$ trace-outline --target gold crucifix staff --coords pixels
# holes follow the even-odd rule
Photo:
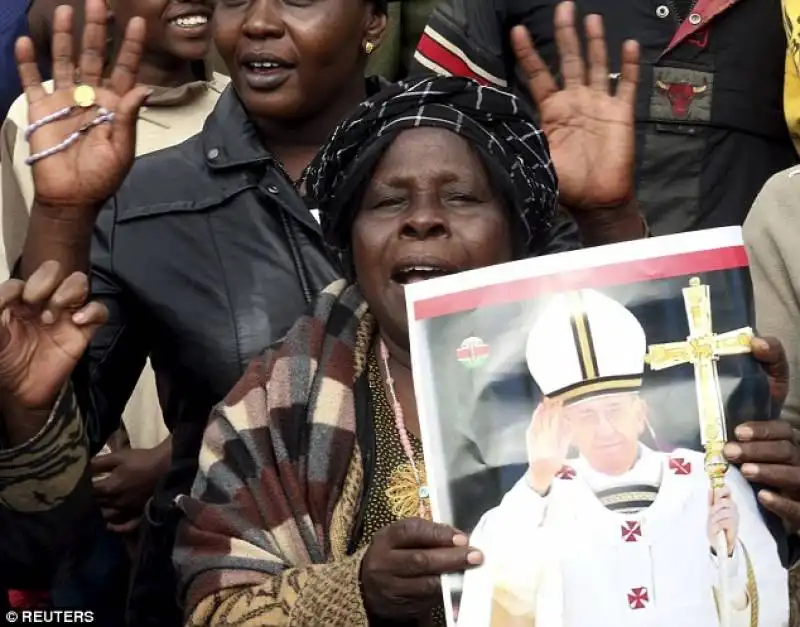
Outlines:
[[[726,441],[726,427],[724,407],[716,362],[722,357],[750,353],[753,331],[748,327],[717,334],[713,331],[710,292],[710,288],[695,277],[690,280],[690,285],[682,290],[688,319],[689,335],[685,341],[660,344],[650,346],[645,361],[652,370],[661,370],[683,364],[693,364],[700,423],[701,440],[705,452],[704,465],[713,491],[724,487],[728,463],[723,454],[723,448]],[[725,532],[719,532],[715,542],[715,548],[720,567],[719,572],[718,603],[721,627],[728,627],[730,623],[728,580],[729,559]]]

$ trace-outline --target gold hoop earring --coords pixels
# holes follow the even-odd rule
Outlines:
[[[369,41],[367,41],[364,45],[364,50],[367,56],[369,56],[373,53],[376,48],[375,44]]]

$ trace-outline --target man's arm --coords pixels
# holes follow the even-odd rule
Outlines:
[[[0,564],[0,586],[27,589],[47,588],[54,570],[53,566],[73,543],[91,509],[91,489],[87,464],[87,445],[84,426],[71,387],[67,384],[41,429],[26,441],[0,450]],[[6,431],[13,419],[3,415]]]

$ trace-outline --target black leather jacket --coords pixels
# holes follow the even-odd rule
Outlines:
[[[155,498],[154,518],[160,518],[174,495],[191,487],[202,435],[211,407],[225,396],[241,376],[249,359],[282,336],[301,313],[316,293],[339,276],[324,252],[319,225],[281,168],[264,147],[233,89],[224,93],[201,133],[180,145],[138,159],[124,185],[100,212],[92,248],[92,296],[109,307],[110,320],[96,335],[75,377],[78,398],[88,420],[93,453],[120,424],[122,412],[137,382],[148,354],[155,369],[166,423],[173,433],[173,464]],[[157,587],[174,599],[174,585],[146,572],[170,570],[171,538],[151,539],[152,548],[143,552],[140,582],[148,588]],[[164,613],[142,588],[140,607],[151,616],[132,615],[130,624],[170,624]],[[149,567],[146,563],[155,559],[160,564]]]
[[[157,374],[166,423],[176,436],[187,423],[204,425],[209,411],[236,383],[250,358],[284,334],[316,293],[338,276],[325,254],[318,224],[283,171],[263,146],[233,90],[226,91],[200,134],[180,145],[138,159],[125,184],[99,215],[92,250],[92,293],[110,309],[110,320],[93,339],[79,378],[82,404],[87,408],[95,450],[114,431],[149,354]]]

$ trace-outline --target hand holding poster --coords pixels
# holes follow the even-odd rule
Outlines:
[[[742,422],[770,418],[769,381],[750,354],[753,326],[751,287],[739,228],[728,228],[632,242],[518,262],[410,285],[407,300],[414,376],[433,517],[470,534],[470,544],[484,552],[483,566],[443,581],[449,625],[464,627],[586,627],[639,625],[697,627],[782,627],[789,624],[787,572],[780,559],[781,525],[758,506],[753,488],[721,452],[730,431]]]

